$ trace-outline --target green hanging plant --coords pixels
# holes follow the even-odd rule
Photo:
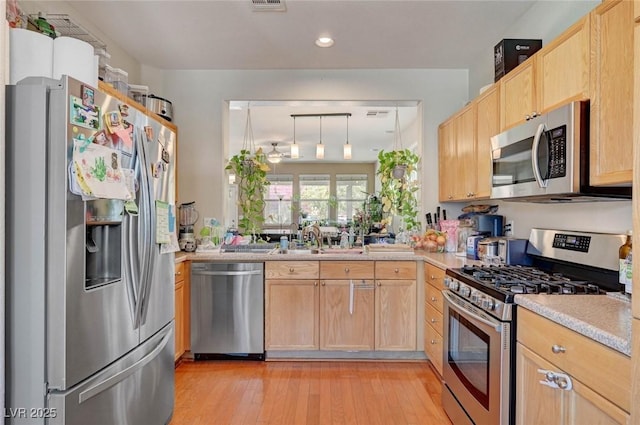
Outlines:
[[[417,219],[417,208],[418,204],[417,195],[419,188],[417,180],[412,178],[412,173],[417,170],[420,157],[409,149],[387,151],[381,150],[378,155],[378,168],[377,173],[381,182],[381,188],[379,194],[382,204],[382,212],[388,216],[396,215],[402,218],[406,230],[419,229],[420,224]]]
[[[264,222],[264,210],[265,206],[264,195],[264,188],[270,184],[267,178],[267,173],[270,169],[267,163],[266,156],[260,147],[253,156],[250,151],[246,149],[242,149],[239,154],[234,155],[229,161],[225,169],[229,171],[235,175],[238,186],[238,205],[242,214],[238,223],[239,228],[243,233],[253,235],[255,240],[257,234],[261,233]]]

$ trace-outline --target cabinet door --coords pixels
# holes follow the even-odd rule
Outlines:
[[[443,338],[429,323],[425,321],[424,330],[424,350],[428,359],[432,364],[435,370],[442,376],[443,366]]]
[[[519,425],[558,424],[566,423],[562,407],[563,399],[563,390],[555,389],[541,383],[545,377],[537,370],[555,370],[554,366],[522,345],[518,342],[516,356],[516,421]]]
[[[174,330],[175,338],[174,336],[175,344],[175,360],[177,360],[181,357],[185,350],[184,345],[184,322],[183,318],[185,314],[184,307],[184,281],[182,280],[175,285],[175,313]]]
[[[491,194],[492,160],[491,157],[491,137],[500,133],[500,111],[499,84],[495,84],[485,92],[477,99],[476,106],[477,123],[476,128],[476,179],[475,199],[488,199]]]
[[[266,350],[317,350],[319,346],[319,289],[317,280],[265,280],[265,344]]]
[[[375,342],[376,350],[414,351],[417,343],[416,338],[417,333],[416,280],[376,280],[375,305]]]
[[[320,350],[374,350],[374,287],[373,280],[361,280],[322,280],[320,295]]]
[[[546,112],[570,101],[589,99],[590,53],[589,43],[590,39],[590,20],[588,14],[565,31],[537,53],[535,62],[538,94],[537,100],[539,112]]]
[[[439,136],[438,145],[439,149],[438,156],[439,178],[439,202],[447,202],[453,200],[454,191],[453,184],[456,180],[455,174],[456,172],[456,149],[454,135],[454,128],[453,119],[442,123],[439,127]]]
[[[456,158],[456,174],[453,182],[454,200],[466,200],[475,197],[476,187],[476,106],[475,103],[471,103],[462,110],[455,118]]]
[[[552,424],[583,425],[581,424],[620,425],[629,423],[629,415],[624,411],[579,381],[571,378],[572,389],[568,390],[550,387],[542,383],[546,381],[543,371],[547,371],[564,373],[554,365],[532,351],[531,351],[518,342],[517,346],[516,383],[516,423],[523,425]]]
[[[534,55],[521,64],[516,68],[500,79],[501,113],[501,131],[505,130],[526,121],[526,117],[536,112],[536,99],[534,67],[534,63],[536,56]]]
[[[590,112],[590,185],[605,185],[631,183],[633,160],[632,150],[633,94],[634,87],[633,76],[633,39],[634,35],[633,2],[627,1],[606,1],[592,12],[591,67],[592,82]]]

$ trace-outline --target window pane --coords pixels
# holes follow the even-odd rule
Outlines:
[[[293,175],[268,175],[267,177],[271,184],[265,188],[265,209],[264,214],[265,220],[264,224],[268,226],[279,225],[288,225],[292,223],[291,208],[292,210],[293,184]]]
[[[337,215],[337,221],[341,224],[346,224],[351,221],[356,210],[361,207],[367,196],[367,187],[368,180],[366,174],[336,174]]]
[[[300,205],[301,211],[307,214],[306,220],[312,221],[325,220],[329,220],[330,179],[330,175],[320,174],[315,175],[299,175],[300,187]]]

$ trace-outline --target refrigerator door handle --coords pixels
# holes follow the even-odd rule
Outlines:
[[[136,326],[135,321],[137,299],[136,288],[136,277],[133,269],[132,250],[131,244],[132,236],[132,227],[130,221],[131,220],[126,213],[123,219],[123,233],[127,238],[127,242],[123,242],[124,270],[124,279],[126,283],[126,288],[128,296],[129,306],[130,312],[134,322],[134,330]]]
[[[140,189],[141,193],[140,200],[140,207],[139,230],[141,232],[142,250],[141,261],[142,265],[140,274],[141,278],[139,284],[138,301],[136,307],[135,321],[136,327],[140,327],[142,323],[142,311],[145,301],[147,288],[150,277],[149,265],[151,252],[151,247],[152,241],[150,231],[151,210],[149,188],[148,184],[149,178],[146,155],[140,134],[140,130],[136,129],[135,136],[137,148],[139,152],[139,160],[141,173]]]
[[[173,328],[170,328],[167,333],[152,351],[130,366],[102,381],[92,386],[79,394],[79,404],[84,402],[124,380],[131,375],[142,368],[156,357],[166,345],[172,336]]]

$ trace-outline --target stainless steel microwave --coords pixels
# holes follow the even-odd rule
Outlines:
[[[559,108],[531,119],[525,123],[497,135],[491,138],[492,175],[491,180],[491,198],[518,201],[545,202],[560,202],[631,199],[631,187],[595,187],[589,185],[589,105],[588,101],[570,103]]]

